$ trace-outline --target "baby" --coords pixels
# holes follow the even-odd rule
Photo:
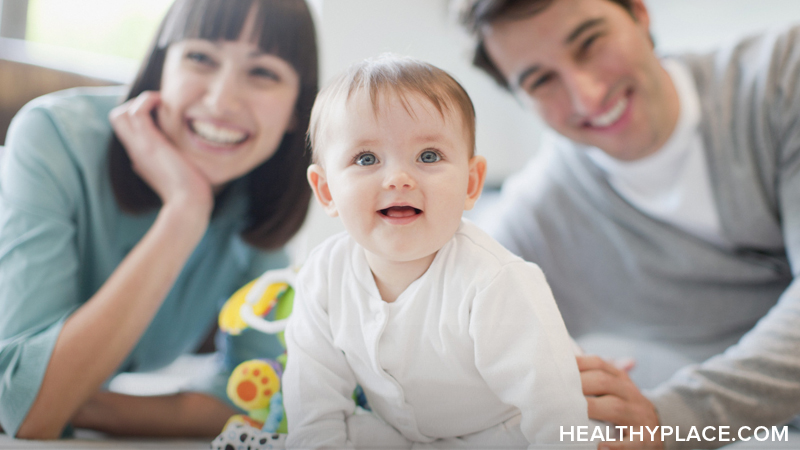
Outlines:
[[[339,216],[348,232],[330,238],[314,250],[298,276],[296,303],[287,332],[288,364],[283,379],[290,448],[376,448],[526,447],[531,444],[560,442],[560,426],[588,425],[587,409],[570,340],[542,271],[535,265],[519,259],[461,216],[478,201],[486,174],[485,158],[474,155],[475,119],[473,106],[465,90],[444,71],[419,61],[390,55],[357,64],[320,92],[312,112],[309,138],[315,162],[307,171],[317,201],[330,216]],[[357,383],[362,387],[372,412],[358,414],[352,395]]]

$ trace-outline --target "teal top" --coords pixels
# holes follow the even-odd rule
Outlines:
[[[125,91],[118,88],[74,89],[44,96],[28,104],[12,121],[0,170],[0,424],[8,435],[15,435],[37,394],[54,345],[65,319],[86,301],[103,285],[118,265],[153,224],[158,211],[134,216],[119,210],[110,183],[107,148],[112,132],[107,113],[118,103]],[[246,218],[247,201],[242,181],[234,182],[203,236],[147,330],[120,367],[119,372],[145,371],[160,368],[196,348],[207,334],[225,300],[240,287],[267,269],[285,267],[289,261],[284,251],[262,252],[244,243],[239,236]],[[219,372],[213,380],[197,380],[197,390],[210,392],[223,399],[227,373],[241,361],[256,357],[274,357],[284,351],[277,339],[250,330],[234,338],[221,334],[216,341],[221,354]]]

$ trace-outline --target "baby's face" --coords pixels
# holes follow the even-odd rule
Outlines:
[[[358,243],[375,256],[395,262],[413,261],[433,255],[453,236],[459,226],[462,212],[472,207],[480,194],[485,174],[485,160],[481,157],[470,158],[471,143],[459,116],[446,110],[444,118],[430,101],[418,94],[411,93],[406,96],[406,105],[394,94],[383,96],[377,114],[367,94],[356,94],[333,111],[321,139],[320,165],[313,165],[309,170],[309,178],[318,200],[330,216],[339,216],[348,232]]]

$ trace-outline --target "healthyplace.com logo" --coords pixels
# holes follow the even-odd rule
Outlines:
[[[624,436],[636,441],[664,441],[669,438],[682,442],[692,441],[705,442],[720,442],[749,441],[753,439],[760,442],[769,441],[788,441],[788,427],[784,426],[781,428],[774,426],[770,428],[763,426],[752,428],[748,426],[741,426],[736,433],[728,426],[708,426],[701,428],[692,425],[685,435],[679,426],[659,426],[651,427],[639,426],[637,431],[636,427],[616,426],[595,426],[592,432],[588,426],[571,426],[567,429],[561,425],[560,430],[560,440],[574,442],[593,442],[622,440],[618,436]]]

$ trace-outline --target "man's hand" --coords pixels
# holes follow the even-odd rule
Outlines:
[[[611,423],[617,426],[633,427],[637,431],[642,426],[653,428],[659,426],[659,420],[657,412],[654,406],[641,392],[628,375],[626,368],[619,368],[610,362],[604,360],[597,356],[577,356],[577,362],[581,377],[583,392],[587,399],[588,407],[588,412],[590,419]],[[638,449],[659,450],[663,449],[663,443],[659,440],[650,443],[650,436],[645,428],[641,441],[638,434],[634,437],[635,441],[631,441],[631,437],[625,433],[624,441],[608,442],[603,442],[598,445],[598,449]]]

